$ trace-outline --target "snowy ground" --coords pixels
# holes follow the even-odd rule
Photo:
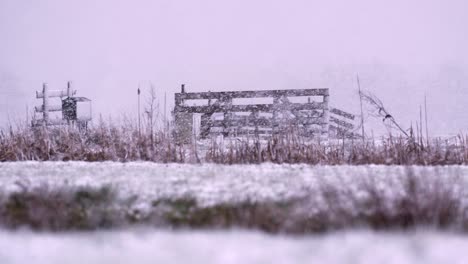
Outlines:
[[[408,167],[398,166],[325,166],[264,164],[260,165],[221,165],[207,164],[201,165],[179,164],[159,164],[143,162],[120,163],[110,162],[98,163],[76,162],[13,162],[9,163],[0,163],[0,192],[7,193],[19,189],[20,185],[33,186],[47,185],[52,188],[68,185],[77,186],[93,186],[112,185],[117,189],[119,194],[129,196],[137,195],[143,205],[153,200],[160,198],[194,197],[203,205],[210,205],[223,202],[279,200],[306,195],[314,192],[318,181],[336,182],[337,185],[353,188],[360,179],[372,179],[386,195],[398,195],[390,192],[398,191],[399,178],[408,173]],[[416,176],[427,177],[435,176],[442,179],[445,177],[458,178],[468,186],[468,166],[457,166],[435,167],[414,166],[409,168]]]
[[[410,233],[383,233],[360,230],[299,237],[289,236],[273,236],[253,231],[234,230],[222,231],[181,231],[159,230],[145,228],[107,232],[57,233],[35,233],[28,231],[0,231],[0,264],[17,263],[234,263],[466,263],[465,250],[468,246],[468,236],[425,230],[420,230]],[[258,165],[191,165],[142,163],[28,162],[0,163],[0,192],[7,193],[18,189],[25,185],[32,187],[46,185],[51,188],[81,185],[101,186],[110,184],[118,190],[120,195],[137,196],[142,206],[157,198],[191,196],[206,205],[222,202],[280,200],[313,193],[319,181],[325,180],[352,188],[358,179],[372,178],[383,192],[393,196],[398,190],[399,178],[407,174],[408,170],[420,177],[458,178],[467,187],[468,171],[467,166],[431,167],[368,166],[323,166],[262,164]]]
[[[412,233],[397,233],[391,234],[362,231],[329,234],[322,236],[296,237],[272,236],[256,232],[236,231],[213,232],[207,231],[192,232],[188,231],[176,232],[159,231],[142,229],[127,231],[63,234],[36,234],[28,232],[0,232],[0,259],[2,264],[16,264],[33,263],[37,264],[110,263],[222,263],[226,264],[249,263],[295,263],[373,263],[422,263],[427,264],[436,263],[447,264],[466,263],[466,248],[468,248],[468,238],[457,235],[419,231]]]

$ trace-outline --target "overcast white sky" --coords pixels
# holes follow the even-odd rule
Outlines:
[[[136,89],[139,82],[144,88],[150,80],[162,94],[167,91],[169,100],[182,82],[186,84],[189,91],[226,90],[279,89],[326,87],[331,89],[333,105],[355,113],[359,111],[355,77],[358,73],[362,80],[362,88],[376,93],[400,121],[406,126],[418,119],[419,107],[427,93],[432,134],[441,134],[468,131],[468,115],[465,108],[468,103],[468,0],[286,0],[239,0],[233,1],[211,0],[134,0],[130,1],[108,0],[0,0],[0,124],[5,124],[8,116],[24,118],[27,105],[39,104],[34,98],[34,91],[41,89],[41,82],[47,82],[52,90],[64,88],[67,80],[72,80],[79,94],[93,99],[94,117],[136,113]]]

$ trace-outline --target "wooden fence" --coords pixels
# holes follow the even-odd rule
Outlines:
[[[221,134],[225,136],[260,135],[272,135],[292,130],[301,135],[309,137],[320,136],[338,136],[349,135],[354,128],[352,121],[355,117],[351,114],[329,106],[329,89],[266,90],[256,91],[235,91],[186,93],[183,85],[182,92],[175,94],[175,101],[174,116],[176,137],[182,142],[189,142],[193,136],[193,114],[200,114],[200,137],[205,138],[213,134]]]

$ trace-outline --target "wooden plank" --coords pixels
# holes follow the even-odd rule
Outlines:
[[[249,130],[253,130],[253,132],[256,128],[254,122],[249,122],[246,126],[238,127],[240,126],[225,127],[222,122],[216,122],[209,128],[225,130],[229,129],[232,131]],[[312,127],[307,125],[295,124],[297,125],[289,126],[282,126],[277,128],[276,130],[281,131],[287,130],[290,128],[292,128],[307,131],[323,131],[325,130],[321,127]],[[269,126],[261,125],[257,126],[259,130],[272,130],[273,128]]]
[[[61,97],[66,97],[68,96],[68,92],[65,90],[52,90],[47,92],[49,98],[52,97],[58,97],[63,98]],[[39,99],[43,98],[44,96],[43,92],[41,91],[36,91],[36,98]],[[77,91],[73,91],[72,94],[75,94],[76,92]]]
[[[47,125],[64,125],[68,124],[68,122],[67,120],[59,119],[50,119],[47,121]],[[36,119],[35,121],[34,119],[35,126],[39,126],[44,124],[44,120],[42,119]]]
[[[323,117],[296,117],[295,119],[294,117],[295,122],[299,124],[316,125],[322,125],[326,124],[326,122]]]
[[[176,98],[183,100],[198,99],[213,99],[236,98],[252,98],[269,97],[292,96],[329,96],[329,88],[320,88],[318,89],[306,89],[284,90],[269,90],[247,91],[234,91],[212,92],[184,93],[175,93]]]
[[[53,106],[48,106],[48,111],[51,112],[62,111],[62,105],[51,105]],[[35,106],[35,112],[43,112],[44,110],[44,106]]]
[[[240,130],[235,130],[231,132],[231,135],[235,135],[239,136],[246,135],[270,135],[274,132],[272,130],[268,130],[260,129],[258,131],[251,129],[253,130],[249,130],[244,129]],[[225,134],[225,132],[223,131],[213,131],[209,133],[212,135],[216,135]]]
[[[275,110],[285,111],[298,110],[310,110],[323,109],[326,105],[320,102],[314,102],[312,103],[303,104],[297,103],[293,103],[285,105],[261,104],[239,105],[215,105],[207,106],[175,106],[175,112],[197,113],[203,113],[207,114],[219,112],[223,113],[227,111],[234,112],[254,112],[254,111],[271,113]]]
[[[276,129],[274,130],[268,127],[258,127],[257,129],[254,127],[247,128],[234,128],[230,131],[229,129],[230,135],[240,136],[245,135],[258,135],[260,136],[265,135],[269,135],[281,133],[285,133],[289,128],[285,128],[278,130]],[[324,134],[329,133],[321,128],[312,128],[298,127],[298,134],[306,136],[311,136],[319,134]],[[211,127],[215,130],[209,132],[210,135],[216,135],[221,134],[226,135],[227,130],[222,127]]]
[[[230,121],[230,125],[234,127],[245,126],[256,126],[254,125],[263,126],[270,126],[272,125],[272,121],[271,119],[263,118],[255,119],[249,118],[251,119],[231,119]],[[211,123],[213,127],[224,127],[226,123],[224,120],[215,120]]]
[[[349,119],[353,120],[355,119],[355,115],[348,113],[344,111],[340,110],[336,108],[331,108],[330,111],[332,113]]]
[[[258,135],[260,137],[271,137],[274,135],[278,135],[278,132],[276,131],[268,131],[256,133],[255,131],[243,131],[241,132],[233,133],[232,137],[233,136],[240,136],[238,137],[247,136],[256,136]],[[308,137],[318,136],[319,135],[324,134],[326,133],[322,132],[316,131],[318,132],[304,132],[300,133],[301,136]],[[215,135],[220,135],[225,133],[222,132],[211,132],[210,134],[214,136]]]
[[[241,117],[243,118],[235,117],[231,119],[230,118],[231,126],[253,126],[256,124],[259,126],[267,126],[280,125],[283,123],[286,125],[288,124],[307,125],[321,125],[326,124],[322,118],[304,118],[285,120],[285,122],[274,122],[274,118],[269,118],[263,117],[255,118]],[[223,120],[212,120],[210,124],[213,126],[225,126],[226,122]]]
[[[338,119],[332,116],[330,116],[330,122],[332,122],[338,125],[347,129],[353,129],[354,127],[354,125],[345,121],[341,120]]]

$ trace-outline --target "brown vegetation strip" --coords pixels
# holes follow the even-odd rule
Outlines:
[[[451,141],[439,139],[428,143],[412,138],[390,137],[382,138],[378,143],[374,140],[364,143],[360,140],[345,139],[341,140],[326,142],[315,141],[309,142],[305,139],[292,133],[273,137],[265,140],[247,139],[226,139],[222,146],[215,141],[208,141],[202,149],[197,144],[185,145],[178,145],[170,135],[172,133],[157,132],[150,134],[146,132],[140,135],[137,128],[131,124],[119,126],[102,123],[83,132],[68,128],[56,129],[12,129],[8,131],[0,131],[0,161],[52,160],[99,161],[142,161],[191,163],[208,162],[223,164],[248,164],[265,162],[288,163],[325,164],[329,165],[344,164],[429,165],[443,165],[468,164],[468,137],[461,135]]]

